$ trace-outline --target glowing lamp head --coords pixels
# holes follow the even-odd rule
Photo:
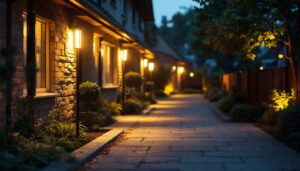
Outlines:
[[[144,59],[143,61],[143,65],[145,69],[148,65],[148,59]]]
[[[264,70],[264,67],[262,66],[259,67],[260,70]]]
[[[278,57],[279,59],[283,59],[284,57],[284,55],[283,54],[279,54]]]
[[[122,61],[126,61],[127,59],[127,50],[122,50],[121,53],[121,59]]]
[[[183,73],[184,71],[184,67],[179,67],[178,71],[179,73]]]
[[[175,71],[176,70],[176,66],[172,66],[172,71]]]
[[[189,72],[191,73],[189,74],[191,78],[194,77],[194,73],[193,72]]]
[[[154,69],[154,63],[152,61],[150,64],[149,62],[148,68],[149,66],[149,71],[153,71]]]
[[[81,48],[81,30],[77,29],[75,31],[75,48],[77,49]]]

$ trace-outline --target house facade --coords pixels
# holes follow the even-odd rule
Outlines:
[[[188,63],[184,61],[184,59],[171,44],[162,34],[158,33],[157,38],[157,43],[155,47],[154,46],[154,51],[156,56],[155,60],[158,65],[161,65],[168,68],[172,71],[172,74],[171,81],[174,86],[174,88],[179,90],[182,89],[182,75],[185,71],[187,66],[188,66]]]
[[[13,80],[14,84],[13,89],[13,106],[15,106],[18,100],[27,95],[27,87],[25,76],[26,63],[28,62],[28,54],[34,55],[36,66],[34,100],[34,110],[41,116],[47,115],[49,111],[55,108],[61,108],[64,115],[69,117],[73,116],[75,108],[76,80],[78,78],[80,82],[90,81],[98,83],[101,87],[103,96],[111,101],[117,100],[118,92],[121,92],[123,71],[122,64],[122,57],[127,53],[127,59],[125,63],[125,71],[135,71],[143,74],[145,69],[143,63],[144,59],[154,60],[155,56],[153,52],[146,43],[145,34],[147,34],[145,30],[147,26],[152,25],[154,20],[151,0],[35,0],[15,0],[12,4],[12,44],[16,49],[16,54],[14,58],[16,70]],[[5,86],[1,85],[0,90],[0,123],[3,128],[5,121]],[[0,1],[0,24],[6,25],[6,2]],[[0,45],[1,49],[6,47],[6,31],[5,27],[0,27]],[[75,41],[76,36],[80,38],[80,42]],[[75,67],[77,62],[79,63],[79,68]],[[5,64],[1,58],[0,64]]]

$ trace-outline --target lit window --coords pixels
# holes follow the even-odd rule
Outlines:
[[[39,18],[36,18],[35,29],[36,29],[35,36],[35,44],[36,64],[36,70],[37,68],[36,75],[36,91],[37,93],[42,92],[46,92],[49,88],[49,48],[48,50],[49,42],[49,23]],[[23,47],[25,58],[25,63],[26,65],[27,44],[27,28],[26,16],[24,16],[23,36]]]
[[[103,44],[102,47],[103,52],[102,61],[102,65],[103,71],[102,69],[103,75],[103,85],[112,85],[114,80],[113,67],[115,51],[115,47],[114,49],[112,46],[105,44]]]

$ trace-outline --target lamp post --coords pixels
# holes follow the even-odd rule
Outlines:
[[[143,89],[145,95],[145,87],[146,73],[146,69],[148,65],[148,59],[143,59],[143,66],[144,76]]]
[[[178,74],[179,72],[178,81],[178,85],[179,89],[181,89],[182,75],[184,71],[184,67],[178,67]]]
[[[125,114],[125,78],[124,80],[125,74],[125,66],[127,58],[127,50],[122,50],[120,54],[121,55],[122,67],[122,80],[123,78],[122,83],[122,110],[123,108],[122,113],[124,116]]]
[[[80,57],[79,50],[81,47],[81,30],[77,29],[75,31],[75,49],[77,50],[76,59],[76,72],[77,70],[76,77],[76,136],[79,136],[79,104],[79,92],[80,76]]]
[[[152,73],[154,69],[154,63],[152,62],[150,62],[148,66],[148,68],[150,72],[150,79],[152,82]]]

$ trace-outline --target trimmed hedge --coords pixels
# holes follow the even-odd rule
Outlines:
[[[263,108],[262,107],[257,105],[244,104],[240,104],[235,106],[230,110],[229,114],[230,118],[231,121],[242,122],[253,122],[257,121],[261,118],[263,110]]]
[[[221,99],[217,102],[217,108],[219,108],[222,112],[227,113],[231,110],[232,107],[240,103],[231,98],[226,96],[227,97],[225,97]]]

